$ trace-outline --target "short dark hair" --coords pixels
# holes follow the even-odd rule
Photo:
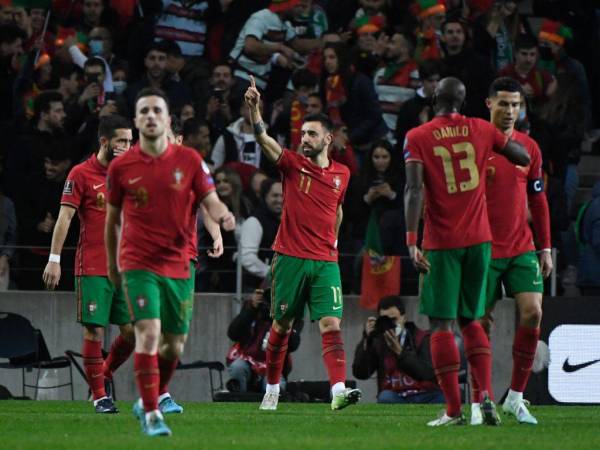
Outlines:
[[[466,38],[468,35],[468,25],[462,17],[458,14],[452,14],[448,16],[447,16],[440,28],[441,31],[444,32],[447,25],[451,23],[457,23],[460,25],[464,32]]]
[[[267,195],[270,191],[272,187],[275,183],[281,183],[281,179],[271,178],[267,178],[261,183],[260,192],[260,197],[263,201],[265,200]]]
[[[167,46],[165,45],[164,41],[152,41],[148,46],[147,45],[143,54],[144,58],[146,58],[148,54],[152,51],[155,51],[163,53],[168,54]]]
[[[529,49],[538,47],[538,41],[536,37],[530,34],[526,33],[522,33],[517,36],[515,40],[515,50],[517,51],[523,49]]]
[[[291,79],[292,84],[295,89],[298,89],[302,87],[311,88],[316,88],[318,80],[316,76],[312,72],[307,69],[302,68],[293,72]]]
[[[204,120],[196,117],[192,117],[183,122],[182,133],[185,140],[190,136],[195,135],[199,133],[200,128],[205,127],[209,127],[208,123]]]
[[[181,48],[177,42],[169,39],[167,40],[160,41],[167,55],[172,56],[178,57],[182,57],[182,53]]]
[[[27,39],[27,35],[25,31],[21,29],[17,26],[11,23],[9,24],[5,24],[0,26],[0,44],[10,44],[14,42],[18,39],[24,41]]]
[[[388,309],[392,307],[396,307],[400,312],[401,316],[405,314],[405,307],[401,297],[399,296],[387,296],[380,299],[377,309],[378,313],[382,310]]]
[[[496,96],[499,91],[513,92],[517,92],[524,96],[522,85],[516,80],[510,77],[499,77],[494,80],[490,85],[488,93],[488,97],[492,97]]]
[[[106,74],[106,66],[104,60],[98,57],[91,57],[86,60],[83,66],[84,70],[89,67],[101,67],[103,74]]]
[[[334,132],[334,126],[332,121],[327,115],[322,113],[316,114],[309,114],[304,117],[303,123],[310,122],[319,122],[322,126],[324,128],[330,132]]]
[[[140,90],[137,95],[134,105],[137,108],[137,104],[140,99],[145,97],[156,96],[161,98],[165,101],[168,110],[170,109],[169,100],[166,94],[163,90],[157,88],[151,87],[147,87]]]
[[[34,100],[33,107],[33,111],[34,115],[33,117],[36,122],[38,121],[42,113],[48,113],[51,107],[51,103],[59,102],[63,103],[63,98],[61,94],[57,91],[42,91]]]
[[[131,122],[126,118],[117,114],[113,114],[108,116],[102,117],[99,122],[98,129],[98,139],[104,137],[108,139],[112,139],[115,135],[116,129],[131,129],[132,127]]]
[[[425,80],[434,75],[438,75],[441,77],[443,71],[443,67],[441,61],[437,60],[429,59],[431,60],[425,60],[420,63],[418,67],[419,77],[421,80]]]

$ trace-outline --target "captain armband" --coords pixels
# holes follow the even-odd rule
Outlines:
[[[532,180],[528,180],[527,189],[528,194],[535,194],[544,192],[544,182],[542,178]]]

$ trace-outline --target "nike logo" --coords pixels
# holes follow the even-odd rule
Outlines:
[[[543,284],[543,281],[534,281],[533,283],[534,285],[538,285]]]
[[[100,183],[102,184],[96,185],[94,183],[93,188],[95,190],[97,190],[104,185],[104,183]]]
[[[335,307],[337,306],[332,307],[333,310],[338,310],[342,308],[341,304],[340,306]]]
[[[304,168],[303,167],[299,170],[303,173],[305,173],[309,174],[310,172]]]
[[[570,359],[568,357],[564,362],[562,368],[564,372],[570,373],[575,372],[582,369],[597,363],[600,362],[600,359],[598,359],[579,364],[571,365],[568,360]]]
[[[140,177],[132,178],[128,180],[128,182],[131,186],[131,184],[135,184],[136,183],[142,179],[141,175]]]

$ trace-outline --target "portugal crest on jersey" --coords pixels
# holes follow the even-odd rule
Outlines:
[[[333,182],[334,188],[335,190],[339,190],[341,186],[342,181],[340,176],[336,175],[333,178]]]
[[[170,186],[177,190],[181,190],[183,187],[182,181],[184,177],[184,173],[183,172],[180,168],[176,168],[174,172],[173,173],[173,178],[175,182]]]

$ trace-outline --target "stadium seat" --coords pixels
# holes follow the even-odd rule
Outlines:
[[[41,331],[34,328],[29,320],[22,316],[14,313],[0,312],[0,358],[7,358],[8,362],[0,363],[0,368],[9,369],[22,369],[22,394],[24,398],[27,387],[34,389],[34,399],[38,398],[39,389],[54,389],[69,386],[72,400],[74,399],[72,368],[70,360],[65,357],[51,357]],[[43,370],[60,369],[69,368],[69,382],[50,386],[40,386],[40,377]],[[25,373],[37,368],[35,384],[27,384]]]
[[[224,389],[223,376],[223,371],[225,370],[225,366],[221,362],[217,361],[205,361],[199,360],[192,363],[185,364],[180,362],[178,366],[177,365],[177,370],[204,369],[208,369],[209,373],[209,378],[211,393],[211,397],[214,402],[216,393]],[[219,376],[219,387],[215,388],[213,378],[213,371],[218,372]]]

